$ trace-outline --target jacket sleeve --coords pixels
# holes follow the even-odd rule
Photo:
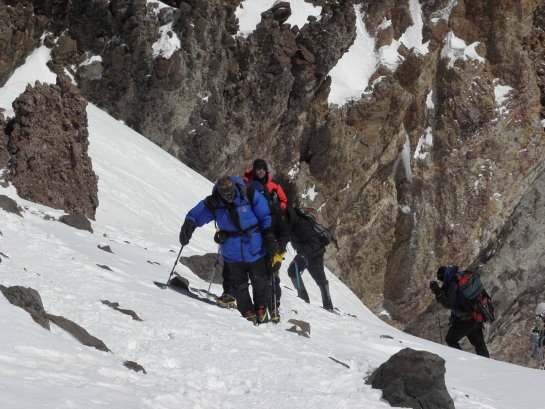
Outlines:
[[[253,211],[259,222],[259,225],[262,230],[270,229],[272,221],[269,207],[268,203],[266,199],[262,194],[257,191],[255,191],[252,203],[252,207]]]
[[[206,207],[204,199],[202,200],[192,209],[188,213],[185,220],[189,220],[192,222],[198,227],[200,227],[208,223],[213,220],[213,213]]]
[[[436,296],[436,298],[443,307],[447,309],[450,309],[452,305],[449,300],[448,293],[448,291],[450,287],[451,286],[447,287],[443,285],[440,290],[435,296]]]
[[[277,184],[277,195],[280,202],[280,207],[285,211],[287,207],[287,197],[280,184]]]
[[[287,244],[290,240],[290,232],[289,225],[286,214],[283,210],[277,210],[276,215],[276,221],[275,232],[278,242],[281,251],[285,252],[286,250]]]

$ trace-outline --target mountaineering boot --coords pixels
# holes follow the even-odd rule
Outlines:
[[[299,280],[299,283],[296,277],[290,277],[292,282],[298,293],[298,297],[302,299],[307,303],[311,303],[306,289],[302,280]]]
[[[331,299],[329,291],[329,286],[327,282],[326,284],[324,284],[319,286],[321,293],[322,298],[323,308],[329,311],[333,312],[334,310]]]
[[[256,315],[257,321],[258,324],[265,323],[269,321],[268,307],[262,305],[258,307]]]
[[[249,310],[244,314],[244,318],[251,322],[255,325],[258,325],[257,318],[257,317],[254,311],[253,310]]]
[[[223,308],[236,308],[236,299],[231,295],[227,293],[223,293],[216,301],[218,305],[219,306]]]

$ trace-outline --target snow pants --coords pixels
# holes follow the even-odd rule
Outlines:
[[[448,346],[458,349],[462,349],[458,342],[464,337],[467,337],[470,343],[475,347],[476,353],[478,355],[489,358],[489,352],[484,340],[483,329],[483,324],[473,320],[463,321],[459,321],[455,320],[450,327],[446,335],[445,340]]]
[[[237,307],[239,311],[243,316],[249,311],[253,311],[260,306],[268,306],[269,302],[269,278],[265,261],[265,257],[253,262],[234,262],[226,263],[232,286],[232,294],[235,298],[237,302]],[[253,299],[250,297],[248,279],[249,279],[252,285]]]

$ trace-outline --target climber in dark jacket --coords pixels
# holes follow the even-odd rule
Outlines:
[[[451,309],[451,316],[449,320],[449,329],[444,340],[450,347],[462,350],[459,342],[462,338],[467,337],[469,341],[475,348],[476,354],[488,358],[489,354],[484,338],[482,322],[477,322],[473,317],[473,310],[461,290],[455,277],[457,271],[457,267],[443,266],[437,270],[437,279],[443,282],[442,287],[435,281],[430,281],[430,289],[444,308]]]
[[[299,214],[295,207],[287,206],[287,213],[290,229],[291,243],[297,254],[288,267],[288,274],[298,292],[298,296],[308,303],[310,302],[308,294],[301,277],[301,275],[306,268],[319,287],[321,292],[323,307],[329,311],[333,311],[333,307],[330,294],[328,281],[325,275],[324,266],[324,255],[326,250],[313,226],[311,222]]]
[[[271,227],[274,233],[278,246],[278,250],[271,259],[268,260],[271,276],[271,284],[273,293],[271,295],[271,307],[274,311],[276,320],[280,319],[278,309],[280,305],[281,291],[279,272],[286,250],[287,245],[290,240],[290,236],[289,225],[286,213],[279,204],[274,199],[273,195],[268,191],[267,186],[257,181],[252,181],[247,188],[252,188],[260,192],[268,200],[272,220]]]
[[[274,235],[271,229],[271,218],[269,208],[266,200],[258,191],[253,195],[253,199],[249,198],[243,182],[240,178],[229,176],[219,178],[213,190],[212,194],[197,204],[187,215],[181,229],[180,236],[180,244],[187,245],[195,229],[215,219],[219,231],[220,243],[220,250],[225,263],[228,267],[230,273],[234,295],[236,299],[238,309],[243,316],[253,321],[265,322],[268,316],[269,289],[265,254],[274,255],[278,249]],[[248,291],[248,276],[252,284],[253,292],[253,304]]]

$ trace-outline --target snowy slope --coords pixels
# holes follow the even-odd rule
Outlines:
[[[224,310],[154,286],[153,280],[166,281],[179,248],[176,237],[186,212],[211,190],[212,184],[135,132],[97,108],[89,104],[90,155],[99,178],[99,204],[93,234],[71,228],[53,220],[44,220],[44,214],[57,218],[64,212],[22,200],[13,187],[0,188],[0,194],[8,195],[24,207],[23,218],[0,211],[0,279],[0,284],[31,286],[40,292],[46,311],[73,320],[104,341],[113,353],[101,352],[82,345],[54,325],[50,333],[34,323],[28,314],[0,297],[0,409],[53,408],[177,409],[182,408],[389,408],[381,398],[381,392],[363,384],[367,374],[405,346],[435,352],[447,360],[447,385],[458,409],[502,409],[545,408],[540,386],[545,380],[545,373],[475,356],[404,334],[378,320],[335,276],[329,273],[333,303],[344,313],[338,317],[320,308],[319,290],[306,272],[304,276],[311,299],[310,306],[296,298],[285,269],[291,253],[280,271],[285,293],[282,300],[283,322],[254,327],[233,311]],[[0,92],[0,106],[8,109],[14,97],[37,78],[50,82],[52,76],[43,65],[44,49],[40,49]],[[214,252],[213,226],[198,229],[184,255]],[[290,318],[308,321],[312,327],[309,339],[288,331]],[[138,322],[100,303],[105,299],[135,311],[144,321]],[[192,287],[207,289],[208,285],[179,263],[176,270],[189,279]],[[148,373],[136,373],[121,366],[124,360],[137,361]],[[98,249],[97,245],[110,245],[115,255]],[[350,365],[349,369],[333,361],[331,357]],[[219,295],[222,286],[214,285],[211,290]],[[110,266],[111,272],[96,264]]]

